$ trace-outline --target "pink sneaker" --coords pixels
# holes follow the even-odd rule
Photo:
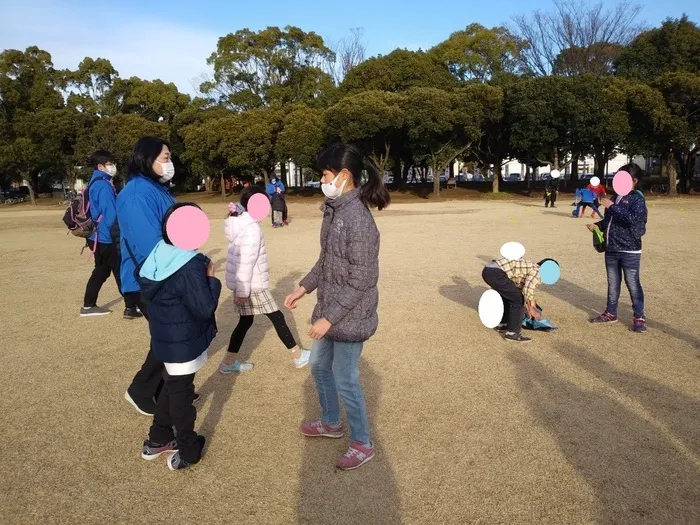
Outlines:
[[[344,437],[344,427],[342,422],[336,426],[326,425],[320,420],[310,422],[304,422],[300,427],[300,431],[304,436],[311,437],[325,437],[337,439]]]
[[[372,446],[368,447],[357,441],[352,441],[347,452],[340,458],[336,466],[342,470],[352,470],[358,468],[375,457],[374,451]]]

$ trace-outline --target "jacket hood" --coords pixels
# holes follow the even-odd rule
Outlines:
[[[161,239],[146,259],[140,271],[140,276],[156,281],[163,281],[172,275],[198,254],[196,250],[183,250],[167,243]]]
[[[98,170],[94,170],[90,180],[90,182],[92,182],[97,179],[104,178],[110,181],[112,180],[112,176],[105,172]]]
[[[227,220],[228,226],[226,231],[229,242],[233,242],[247,227],[258,222],[260,222],[252,218],[248,212],[246,212],[234,217],[229,217]]]

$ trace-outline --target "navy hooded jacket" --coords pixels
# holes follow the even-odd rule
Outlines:
[[[622,198],[612,206],[606,209],[604,219],[597,224],[604,233],[608,252],[637,251],[642,250],[642,236],[646,233],[647,213],[647,207],[643,195],[638,191],[634,191]]]
[[[217,332],[215,315],[222,288],[221,283],[216,277],[208,277],[206,272],[209,261],[203,254],[178,249],[164,241],[160,241],[146,260],[140,271],[141,292],[148,302],[149,325],[153,352],[158,360],[168,363],[184,363],[194,360],[207,349]]]

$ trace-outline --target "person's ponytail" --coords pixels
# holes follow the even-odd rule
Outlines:
[[[360,186],[360,198],[365,205],[371,208],[376,208],[379,210],[383,210],[390,204],[391,198],[377,167],[373,163],[368,162],[363,165],[368,177],[366,182]]]

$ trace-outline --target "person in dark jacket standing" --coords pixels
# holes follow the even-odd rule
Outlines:
[[[117,223],[116,204],[116,192],[112,180],[117,172],[115,157],[109,152],[104,150],[100,150],[93,153],[90,158],[90,164],[94,170],[88,188],[88,197],[90,209],[90,215],[96,227],[95,232],[90,235],[85,243],[92,252],[94,257],[94,268],[86,286],[83,305],[80,312],[81,317],[103,316],[112,313],[108,309],[97,306],[100,289],[112,273],[121,293],[120,265],[121,263],[118,251],[111,234],[113,225]],[[125,304],[124,318],[132,319],[140,316],[133,297],[123,293]]]
[[[609,324],[618,322],[618,305],[621,288],[621,280],[623,275],[632,300],[634,317],[633,331],[644,334],[647,330],[644,308],[644,295],[640,279],[640,270],[642,247],[642,236],[646,233],[647,213],[647,206],[641,191],[635,190],[644,175],[644,172],[637,164],[631,163],[619,169],[631,175],[636,188],[626,196],[617,196],[614,202],[609,199],[602,199],[601,203],[606,209],[604,220],[587,226],[591,232],[596,226],[604,232],[606,243],[605,261],[608,281],[607,304],[605,312],[590,321],[595,324]]]
[[[359,380],[359,360],[364,344],[377,330],[379,232],[369,207],[375,207],[380,210],[388,206],[390,197],[376,168],[372,164],[365,165],[361,154],[354,146],[338,144],[328,148],[318,156],[318,168],[323,174],[322,189],[326,197],[321,234],[321,252],[317,262],[296,291],[287,297],[284,305],[293,309],[302,297],[318,289],[318,300],[312,316],[313,326],[309,334],[314,341],[311,352],[310,362],[318,391],[322,414],[321,419],[303,423],[299,431],[307,437],[341,438],[344,434],[344,427],[340,417],[338,393],[343,399],[351,433],[349,447],[336,466],[346,471],[357,468],[374,457],[364,396]],[[363,170],[368,172],[369,180],[361,186]]]
[[[277,228],[282,227],[285,225],[283,221],[284,213],[286,206],[285,197],[283,191],[278,187],[275,191],[271,198],[271,204],[273,219],[273,227]]]
[[[162,237],[162,223],[166,212],[176,202],[169,190],[169,183],[175,173],[168,144],[160,138],[152,137],[144,137],[137,142],[128,166],[127,184],[117,197],[117,211],[120,233],[122,293],[140,293],[140,286],[134,275],[136,266],[144,261]],[[163,363],[155,358],[151,345],[144,362],[123,397],[140,413],[147,416],[153,416],[157,398],[163,383]],[[140,294],[139,303],[140,311],[148,318],[148,306],[144,297]]]
[[[560,172],[557,170],[552,170],[545,183],[545,208],[549,207],[550,203],[552,208],[555,208],[560,179]]]
[[[167,234],[167,220],[178,208],[197,205],[186,203],[177,203],[167,212],[163,224],[163,239],[158,242],[143,264],[139,272],[141,291],[149,305],[149,325],[154,356],[164,364],[164,385],[158,400],[148,440],[143,443],[142,459],[153,460],[165,453],[175,452],[167,458],[170,470],[184,469],[200,461],[205,439],[194,431],[196,412],[194,405],[194,375],[207,362],[207,349],[217,333],[215,314],[222,289],[221,282],[215,277],[214,264],[203,255],[193,250],[184,250],[172,245]]]

